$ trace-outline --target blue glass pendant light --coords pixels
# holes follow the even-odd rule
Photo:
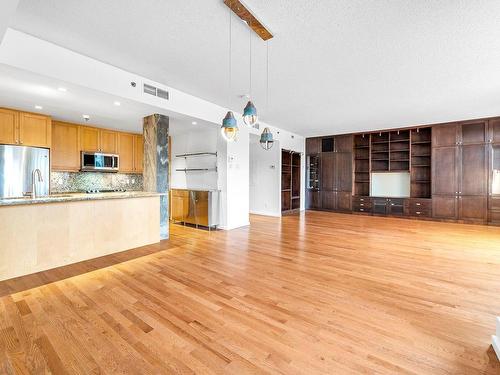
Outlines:
[[[222,123],[221,132],[222,137],[228,142],[232,142],[236,140],[236,138],[239,128],[238,128],[236,119],[232,111],[228,111]]]
[[[263,131],[261,135],[260,142],[261,147],[265,150],[267,150],[271,149],[274,143],[273,135],[267,126]]]
[[[252,126],[258,121],[257,110],[255,106],[252,102],[253,101],[249,101],[244,109],[243,118],[244,121],[247,126]]]

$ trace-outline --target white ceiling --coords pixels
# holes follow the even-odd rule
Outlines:
[[[130,132],[142,132],[143,118],[154,113],[169,115],[170,121],[169,133],[173,135],[198,129],[202,127],[215,125],[202,120],[167,111],[163,109],[145,104],[121,98],[83,87],[70,84],[8,66],[0,64],[0,106],[49,115],[56,120],[84,124]],[[89,122],[85,122],[83,114],[91,116]],[[115,100],[119,102],[120,106],[114,105]],[[59,91],[59,88],[65,88],[65,92]],[[34,108],[41,105],[42,109]]]
[[[438,1],[392,0],[245,0],[250,7],[276,35],[269,45],[270,65],[270,106],[266,110],[266,44],[253,35],[254,100],[264,120],[278,127],[305,135],[331,134],[471,118],[500,114],[500,2],[492,0],[442,0]],[[105,0],[21,0],[12,27],[78,52],[222,105],[228,106],[228,36],[229,14],[222,0]],[[231,96],[231,108],[242,110],[245,102],[236,95],[248,92],[249,60],[249,34],[245,24],[233,18],[233,88]]]

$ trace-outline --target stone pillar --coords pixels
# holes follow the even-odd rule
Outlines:
[[[144,118],[143,123],[144,145],[144,158],[143,177],[144,191],[150,191],[168,194],[169,188],[169,173],[168,143],[169,117],[161,114],[154,114]],[[169,236],[169,218],[168,195],[160,197],[160,235],[161,239],[167,239]]]

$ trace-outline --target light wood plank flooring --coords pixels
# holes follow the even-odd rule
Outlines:
[[[490,345],[495,316],[500,314],[500,228],[313,212],[281,219],[253,216],[250,227],[227,232],[208,232],[172,225],[171,239],[153,247],[137,250],[139,257],[122,255],[109,258],[122,263],[113,264],[106,260],[42,273],[34,277],[0,283],[0,290],[17,292],[0,297],[0,373],[109,374],[260,374],[500,374],[500,365]]]

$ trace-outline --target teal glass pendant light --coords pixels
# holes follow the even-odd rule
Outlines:
[[[249,101],[244,109],[243,118],[244,121],[247,126],[253,126],[258,121],[257,110],[255,106],[252,102],[253,101]]]
[[[273,135],[267,126],[263,131],[261,135],[260,142],[261,147],[265,150],[267,150],[271,149],[274,143]]]
[[[234,142],[236,139],[239,128],[238,128],[236,119],[232,111],[228,111],[222,123],[221,132],[222,137],[228,142]]]

